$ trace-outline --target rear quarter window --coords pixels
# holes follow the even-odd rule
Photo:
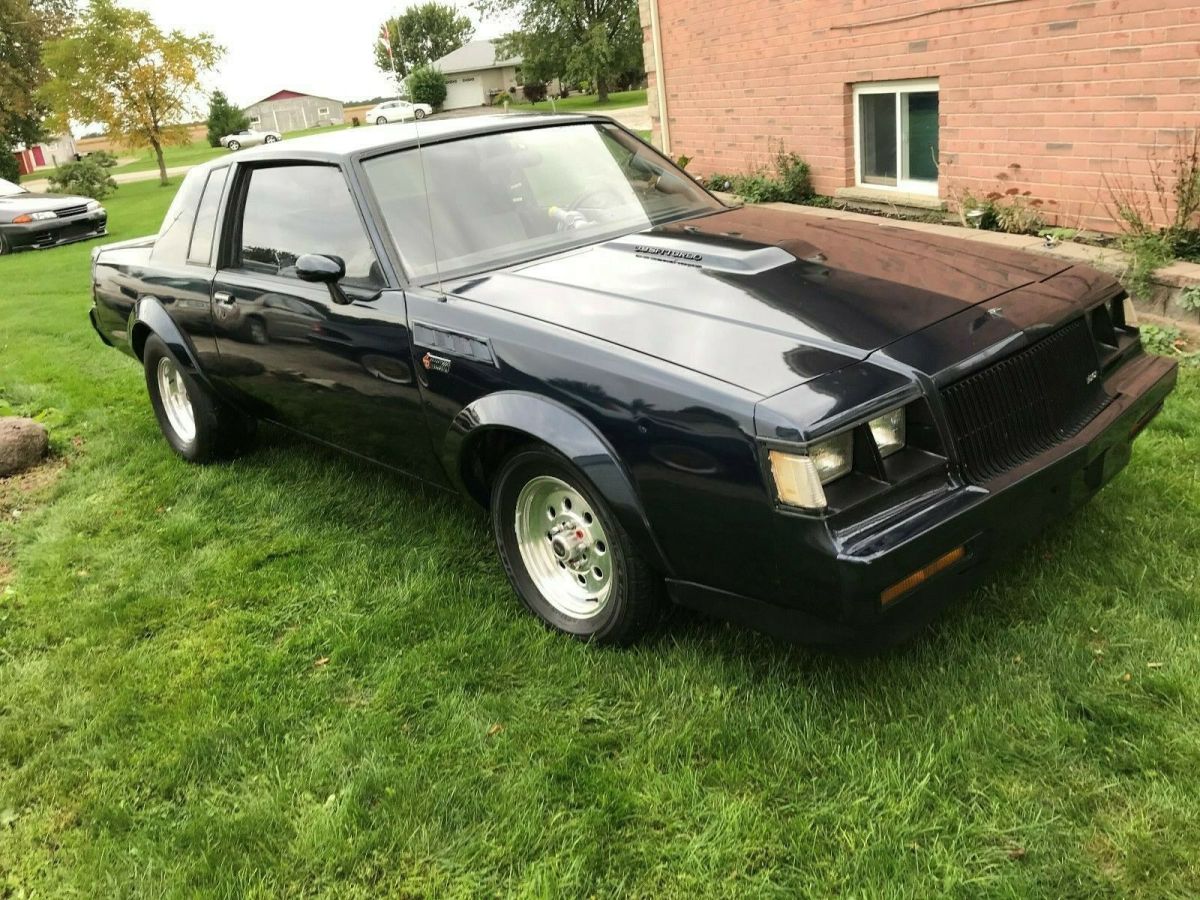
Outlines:
[[[208,174],[207,170],[192,170],[186,176],[168,210],[155,243],[151,258],[155,264],[182,265],[185,261],[199,202]]]
[[[209,265],[212,259],[213,243],[224,188],[229,170],[228,166],[214,170],[210,173],[200,201],[191,238],[188,254],[188,263],[200,265]]]

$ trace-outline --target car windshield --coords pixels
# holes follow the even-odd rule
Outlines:
[[[9,196],[15,196],[20,194],[27,193],[27,190],[18,185],[0,178],[0,197]]]
[[[581,123],[478,136],[410,149],[367,160],[363,165],[405,268],[414,280],[451,276],[511,264],[721,209],[721,205],[666,159],[615,126]]]

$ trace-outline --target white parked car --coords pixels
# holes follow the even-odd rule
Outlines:
[[[431,105],[420,103],[414,103],[404,100],[391,100],[380,103],[366,113],[365,118],[366,122],[380,125],[392,122],[406,121],[412,119],[421,119],[432,114],[433,110]]]
[[[231,151],[235,151],[256,145],[273,143],[281,139],[281,134],[274,131],[259,132],[252,129],[248,129],[221,138],[221,144]]]

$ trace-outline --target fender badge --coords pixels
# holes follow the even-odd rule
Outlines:
[[[427,371],[433,371],[445,373],[450,371],[452,363],[450,359],[432,354],[427,352],[422,359],[422,364]]]
[[[1004,310],[999,307],[987,309],[987,315],[993,318],[1004,318]]]

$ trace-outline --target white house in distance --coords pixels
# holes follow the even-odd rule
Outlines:
[[[249,116],[252,128],[264,131],[276,131],[282,133],[342,123],[344,119],[344,111],[342,102],[334,99],[287,90],[281,90],[244,108],[245,115]]]
[[[495,43],[485,40],[474,40],[434,62],[432,66],[446,75],[447,95],[442,108],[447,110],[487,105],[496,94],[508,92],[510,88],[519,88],[522,83],[519,76],[520,57],[497,59]]]
[[[18,165],[18,171],[23,175],[45,168],[55,167],[75,159],[77,145],[70,134],[50,138],[44,142],[30,146],[18,145],[14,152]]]

